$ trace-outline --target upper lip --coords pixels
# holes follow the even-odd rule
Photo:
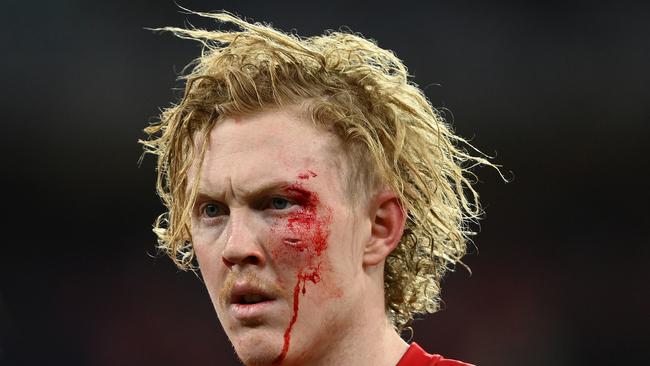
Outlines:
[[[275,296],[271,293],[261,288],[245,282],[235,283],[230,293],[229,302],[231,304],[236,304],[243,303],[246,296],[251,296],[256,295],[261,297],[263,301],[275,300]]]

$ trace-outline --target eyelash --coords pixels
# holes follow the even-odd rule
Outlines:
[[[229,209],[226,205],[216,202],[209,202],[202,205],[200,207],[199,212],[199,216],[202,218],[206,220],[217,220],[222,217],[230,214]],[[206,212],[206,210],[210,205],[218,207],[220,209],[220,213],[215,216],[208,216]]]
[[[228,206],[218,202],[207,202],[199,207],[199,216],[203,219],[209,221],[218,220],[224,216],[228,216],[230,213]],[[264,210],[269,209],[275,211],[285,211],[298,204],[295,201],[289,198],[281,196],[272,196],[262,201],[259,206],[258,204],[259,209]],[[208,216],[206,212],[207,206],[213,205],[219,207],[223,213],[218,214],[215,216]],[[275,199],[282,200],[286,202],[286,207],[282,208],[278,208],[272,207]]]
[[[269,199],[267,205],[266,203],[265,207],[269,207],[274,210],[285,210],[295,205],[295,202],[285,197],[275,196]],[[286,203],[286,207],[282,208],[277,208],[273,207],[274,203],[276,203],[275,200],[281,200]]]

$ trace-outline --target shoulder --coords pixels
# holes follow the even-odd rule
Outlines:
[[[455,360],[447,359],[437,354],[430,354],[423,350],[417,343],[413,342],[402,357],[396,366],[475,366],[470,364]]]

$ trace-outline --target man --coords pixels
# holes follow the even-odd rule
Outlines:
[[[411,323],[414,315],[437,311],[441,279],[447,269],[459,262],[466,250],[466,221],[479,217],[477,195],[468,181],[464,163],[490,163],[467,154],[458,146],[466,141],[454,135],[417,87],[408,82],[405,66],[392,53],[359,36],[336,32],[309,38],[288,35],[264,25],[249,23],[228,14],[198,14],[238,26],[238,31],[209,31],[194,29],[162,28],[183,37],[201,41],[206,47],[188,75],[183,99],[162,113],[159,121],[145,129],[151,139],[142,142],[147,152],[158,155],[158,192],[168,210],[154,223],[160,246],[180,268],[200,271],[220,321],[242,362],[247,365],[467,365],[426,353],[416,343],[408,344],[400,338],[400,332]]]

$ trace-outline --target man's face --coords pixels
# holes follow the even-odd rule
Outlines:
[[[370,221],[349,201],[345,179],[347,166],[339,154],[338,141],[332,134],[316,129],[309,120],[291,108],[260,112],[254,116],[226,119],[212,129],[199,181],[199,192],[192,216],[193,244],[205,283],[221,323],[242,361],[248,365],[259,365],[303,363],[323,352],[353,324],[363,296],[361,285],[363,244],[370,234]]]

